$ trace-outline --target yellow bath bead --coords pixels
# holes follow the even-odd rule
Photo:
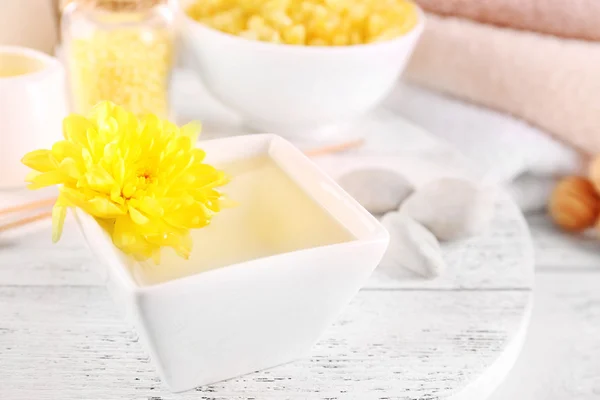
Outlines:
[[[363,43],[363,41],[362,36],[360,32],[352,32],[350,35],[350,44],[355,45],[357,45]]]
[[[306,31],[303,25],[296,25],[283,32],[283,39],[284,43],[301,45],[305,44],[306,38]]]
[[[251,0],[198,0],[186,10],[190,17],[215,29],[234,34],[253,40],[300,45],[325,46],[337,46],[354,45],[393,39],[410,31],[418,23],[418,12],[416,7],[410,0],[271,0],[267,1]]]
[[[288,27],[294,24],[293,19],[288,16],[284,10],[277,10],[272,12],[267,15],[267,21],[274,25],[278,27]]]
[[[258,33],[262,30],[263,30],[266,25],[265,21],[264,21],[263,17],[256,15],[254,15],[247,20],[247,26],[248,30]]]
[[[239,36],[242,37],[252,40],[260,40],[260,38],[257,32],[249,30],[245,30],[241,32],[240,31]]]
[[[307,43],[311,46],[326,46],[329,44],[324,40],[319,38],[316,38],[312,39]]]
[[[367,22],[367,34],[371,37],[375,38],[381,34],[385,30],[386,24],[386,20],[381,15],[375,14],[368,17]]]
[[[325,0],[324,2],[326,7],[334,11],[339,12],[346,10],[350,7],[350,5],[348,1],[344,0]]]
[[[327,8],[321,4],[317,4],[313,9],[314,15],[314,17],[320,20],[322,20],[327,18],[329,13]]]
[[[349,44],[349,41],[347,36],[342,34],[338,34],[334,36],[332,40],[332,45],[337,46],[344,46]]]
[[[168,87],[169,73],[173,60],[173,38],[171,32],[166,30],[147,31],[136,29],[123,29],[111,31],[96,31],[88,37],[74,39],[69,45],[67,51],[68,66],[70,71],[74,105],[77,112],[86,113],[98,102],[108,100],[122,106],[139,115],[154,113],[167,117],[168,111]]]

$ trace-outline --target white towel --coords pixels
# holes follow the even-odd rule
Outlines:
[[[600,95],[600,42],[566,39],[530,32],[492,26],[465,19],[428,14],[425,29],[405,72],[405,78],[414,83],[509,114],[518,116],[582,151],[594,155],[600,152]],[[565,5],[572,2],[562,0]]]
[[[472,162],[473,166],[480,171],[487,181],[504,185],[524,211],[537,211],[544,207],[556,177],[582,172],[583,160],[575,150],[555,140],[538,129],[514,117],[460,101],[407,83],[401,83],[387,100],[386,106],[455,147]]]

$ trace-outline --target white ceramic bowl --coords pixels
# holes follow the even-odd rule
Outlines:
[[[76,216],[86,241],[100,261],[100,271],[118,307],[126,312],[136,328],[163,380],[174,391],[181,391],[282,364],[308,355],[312,346],[366,281],[380,261],[388,245],[389,235],[382,225],[296,148],[281,138],[273,135],[252,135],[201,142],[208,155],[207,161],[216,164],[255,156],[268,155],[308,194],[356,238],[343,243],[291,252],[241,263],[150,286],[141,286],[136,283],[128,259],[114,247],[110,238],[91,217],[77,209]]]
[[[201,24],[181,12],[183,47],[188,54],[183,57],[189,60],[211,94],[242,117],[250,128],[293,136],[355,119],[379,104],[392,89],[405,66],[423,29],[425,15],[419,10],[419,23],[405,35],[389,41],[363,45],[336,47],[316,47],[273,44],[250,40],[224,33]]]

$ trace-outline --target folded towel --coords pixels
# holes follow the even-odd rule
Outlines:
[[[563,37],[600,41],[600,2],[596,0],[440,0],[415,0],[426,10],[438,14],[468,18],[479,22],[555,35]]]
[[[487,25],[460,18],[444,17],[429,14],[425,31],[406,72],[406,76],[410,81],[498,110],[520,117],[554,135],[560,139],[592,154],[600,151],[600,43],[561,39],[555,37]]]
[[[580,173],[583,168],[583,161],[578,152],[553,139],[538,129],[508,115],[463,102],[411,84],[401,83],[386,101],[386,107],[405,117],[412,122],[420,126],[460,151],[471,163],[485,181],[505,187],[523,211],[538,211],[545,208],[549,194],[553,187],[557,177]]]

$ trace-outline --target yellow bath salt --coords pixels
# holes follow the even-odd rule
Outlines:
[[[77,112],[86,113],[100,101],[109,100],[138,115],[153,113],[164,117],[168,117],[168,82],[173,60],[173,33],[167,29],[156,29],[124,28],[104,31],[97,30],[87,37],[74,38],[70,43],[68,49],[68,57],[74,106]]]
[[[266,1],[252,0],[198,0],[187,8],[188,15],[199,22],[221,31],[251,39],[274,43],[316,46],[342,46],[363,44],[393,39],[408,32],[416,25],[418,18],[417,8],[411,1],[405,0],[270,0]]]

